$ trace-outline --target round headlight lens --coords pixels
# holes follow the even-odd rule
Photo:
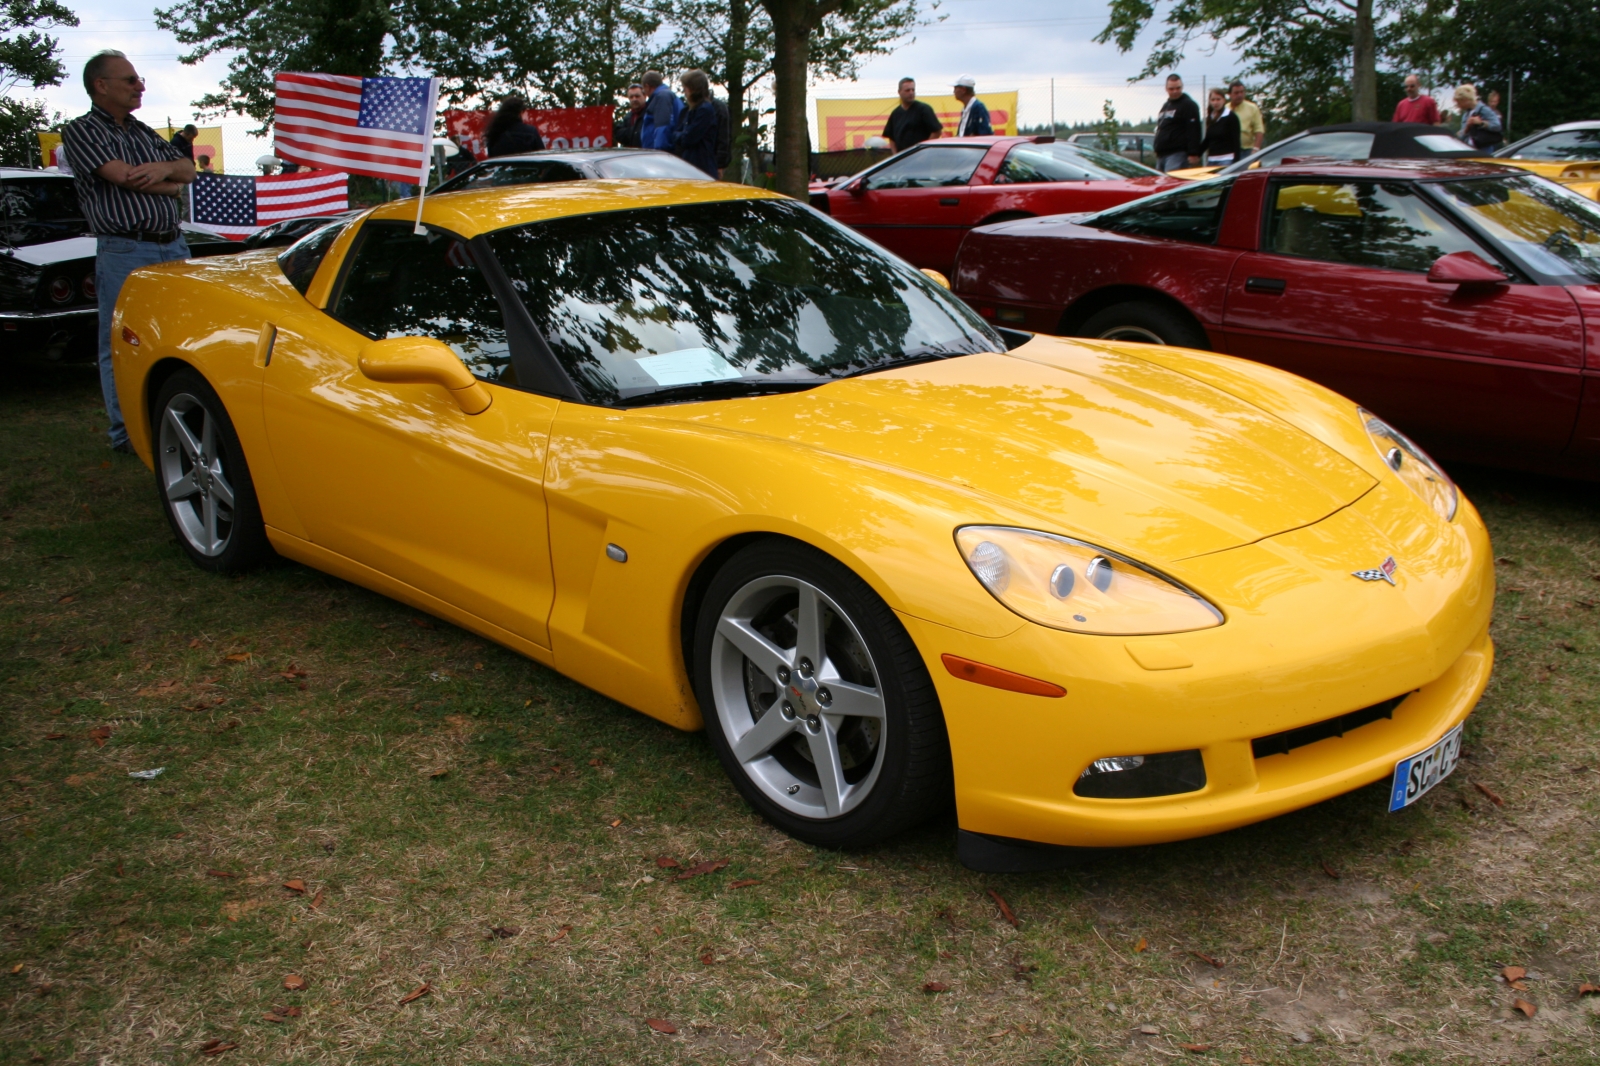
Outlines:
[[[1396,476],[1446,520],[1453,520],[1459,507],[1459,492],[1451,479],[1424,451],[1402,433],[1364,409],[1358,409],[1368,433],[1384,462]]]
[[[51,280],[48,291],[52,301],[56,303],[64,303],[70,301],[74,294],[74,287],[71,281],[63,276],[57,276]]]
[[[1053,628],[1082,633],[1110,635],[1145,635],[1182,632],[1222,625],[1223,613],[1197,594],[1143,564],[1087,543],[1054,534],[1010,527],[970,526],[956,530],[956,545],[975,576],[1005,607],[1032,621]]]

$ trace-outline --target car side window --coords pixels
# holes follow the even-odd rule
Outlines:
[[[583,175],[569,163],[557,160],[539,160],[483,165],[464,175],[461,182],[450,187],[449,191],[527,184],[535,184],[582,180]]]
[[[306,235],[286,248],[277,258],[278,265],[292,285],[304,296],[307,292],[325,256],[345,227],[338,223],[328,223]]]
[[[1517,151],[1512,158],[1560,162],[1600,162],[1600,128],[1575,130],[1553,133]]]
[[[988,147],[951,146],[918,149],[890,161],[866,177],[867,188],[872,190],[944,187],[966,185],[988,151]]]
[[[1084,225],[1115,232],[1207,244],[1214,243],[1219,233],[1232,179],[1225,179],[1192,184],[1169,192],[1148,197],[1110,210],[1085,220]]]
[[[412,222],[368,222],[359,235],[331,315],[374,340],[413,335],[432,337],[449,345],[476,377],[506,384],[516,385],[501,308],[465,242],[451,234],[429,227],[424,235],[414,234]]]
[[[1423,273],[1442,255],[1463,251],[1485,254],[1483,249],[1408,183],[1375,181],[1275,183],[1269,190],[1266,248],[1268,252],[1359,266]]]

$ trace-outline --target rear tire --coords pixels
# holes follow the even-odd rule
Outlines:
[[[1111,306],[1092,315],[1079,329],[1079,336],[1097,339],[1168,345],[1204,350],[1209,350],[1208,340],[1203,329],[1187,315],[1172,308],[1148,301],[1130,301]]]
[[[941,706],[920,654],[891,609],[857,576],[836,560],[808,546],[775,539],[754,544],[735,554],[711,580],[698,616],[693,643],[695,688],[711,743],[730,778],[747,803],[777,828],[807,843],[830,848],[859,848],[872,845],[945,809],[952,799],[950,755]]]
[[[157,496],[178,542],[196,566],[215,573],[232,573],[255,567],[273,556],[243,450],[221,399],[199,373],[182,369],[164,381],[152,407],[151,431]]]

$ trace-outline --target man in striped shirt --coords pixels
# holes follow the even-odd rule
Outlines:
[[[107,49],[90,58],[83,71],[83,83],[93,103],[90,112],[62,127],[63,148],[74,175],[81,210],[97,240],[96,285],[99,313],[99,366],[113,450],[131,452],[115,386],[111,358],[111,322],[116,300],[128,275],[137,267],[188,257],[189,251],[179,226],[178,191],[196,178],[194,163],[130,113],[141,105],[144,82],[122,52]]]

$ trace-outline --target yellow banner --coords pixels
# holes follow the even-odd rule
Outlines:
[[[199,127],[194,144],[194,157],[197,168],[203,172],[214,172],[220,174],[224,172],[222,127]],[[163,137],[169,140],[177,132],[183,127],[158,127],[154,130]],[[202,156],[209,158],[209,166],[202,162]]]
[[[889,114],[901,103],[898,97],[868,99],[816,99],[816,107],[818,139],[821,151],[839,151],[864,147],[867,138],[882,136]],[[978,93],[977,97],[988,108],[993,132],[997,135],[1015,135],[1017,131],[1016,117],[1018,92]],[[954,136],[963,106],[953,95],[918,97],[931,106],[944,127],[944,137]]]
[[[60,162],[58,156],[62,143],[62,136],[58,133],[41,131],[37,133],[40,148],[41,166],[45,167],[58,166]]]

